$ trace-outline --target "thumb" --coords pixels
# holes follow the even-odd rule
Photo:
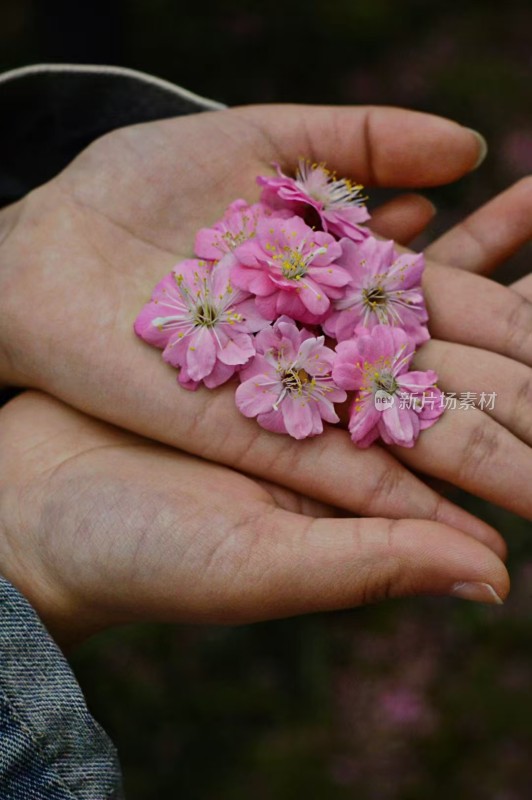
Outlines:
[[[311,519],[285,511],[277,511],[265,521],[268,527],[255,538],[253,553],[240,573],[233,607],[224,605],[220,622],[242,622],[352,607],[389,598],[413,595],[448,595],[489,603],[502,603],[509,590],[509,578],[504,564],[493,551],[475,539],[445,524],[418,520],[354,519]]]

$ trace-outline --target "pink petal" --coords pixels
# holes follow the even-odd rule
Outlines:
[[[349,430],[351,437],[354,442],[359,443],[364,440],[371,434],[373,442],[378,436],[378,431],[376,428],[380,418],[380,413],[375,407],[372,396],[362,400],[356,397],[350,409]],[[357,406],[360,410],[356,410]]]
[[[189,339],[186,337],[181,339],[175,338],[170,341],[163,352],[163,357],[164,361],[177,368],[182,368],[186,363],[186,357]]]
[[[281,315],[286,315],[293,319],[300,319],[305,312],[305,308],[296,292],[278,292],[278,291],[268,297],[256,297],[257,310],[267,319],[274,320]]]
[[[153,324],[153,320],[161,316],[159,305],[152,302],[143,307],[136,319],[134,325],[134,329],[137,336],[153,346],[164,349],[168,343],[172,335],[173,331],[168,329],[160,328]]]
[[[423,254],[402,254],[394,262],[389,272],[390,278],[397,278],[397,287],[407,290],[413,287],[420,287],[423,273],[425,266],[425,262]]]
[[[314,401],[315,409],[318,412],[322,419],[330,423],[335,424],[340,421],[338,416],[334,408],[333,400],[336,402],[344,402],[347,397],[346,393],[344,391],[342,394],[334,398],[331,395],[332,393],[326,397],[322,397]]]
[[[253,333],[257,332],[268,326],[269,324],[268,320],[261,315],[256,305],[254,297],[249,298],[241,301],[235,307],[235,311],[243,316],[243,323],[237,323],[238,329],[246,332]]]
[[[227,243],[223,238],[221,231],[214,228],[201,228],[196,235],[194,249],[195,254],[200,258],[210,260],[218,260],[226,253],[231,252]]]
[[[324,337],[322,336],[316,338],[309,338],[302,342],[299,348],[299,357],[298,359],[302,364],[304,368],[309,364],[306,363],[311,360],[315,361],[320,360],[323,351],[324,360],[328,351],[332,357],[330,364],[332,365],[334,358],[334,353],[324,346]]]
[[[259,414],[271,411],[273,405],[276,401],[279,395],[281,387],[280,384],[273,385],[269,377],[260,375],[245,381],[238,386],[235,395],[236,404],[242,414],[248,417],[253,417]]]
[[[280,409],[276,411],[274,410],[261,414],[257,417],[257,421],[261,427],[269,431],[280,434],[287,434],[286,426],[285,425],[283,415]]]
[[[413,447],[419,431],[419,424],[416,413],[411,409],[405,408],[401,408],[399,402],[396,397],[396,402],[382,412],[380,424],[380,433],[385,442],[389,444],[395,444],[407,447]]]
[[[270,295],[275,291],[275,287],[270,278],[268,273],[264,271],[260,265],[256,268],[252,268],[244,266],[239,263],[235,263],[231,273],[231,278],[233,285],[247,291],[259,296],[266,296]]]
[[[217,356],[220,361],[227,365],[242,365],[255,355],[255,348],[253,342],[252,337],[246,334],[238,333],[229,338],[223,349],[218,349]]]
[[[301,290],[299,297],[306,308],[314,315],[320,316],[327,312],[330,307],[330,301],[327,295],[324,291],[322,287],[309,277],[306,277],[301,280]]]
[[[370,430],[366,436],[356,439],[352,437],[352,439],[360,449],[365,449],[372,445],[379,437],[379,430],[378,425]]]
[[[255,269],[260,268],[260,264],[264,257],[264,252],[255,239],[251,240],[248,240],[239,245],[233,252],[233,254],[238,263],[244,266]]]
[[[298,398],[287,396],[282,402],[280,407],[283,417],[287,432],[295,439],[302,439],[308,437],[313,431],[313,423],[312,414],[309,403]]]
[[[216,361],[216,344],[211,330],[201,326],[197,331],[190,336],[187,341],[186,366],[192,380],[201,380],[211,372]]]
[[[178,382],[181,387],[190,391],[196,391],[200,384],[200,382],[191,380],[186,367],[182,367],[179,372],[177,379]]]
[[[204,385],[209,389],[213,389],[227,382],[235,374],[237,367],[225,364],[218,360],[216,362],[212,372],[203,379]]]
[[[396,381],[399,386],[403,389],[412,392],[422,392],[432,387],[437,382],[438,378],[437,374],[433,370],[427,371],[413,371],[397,376]]]
[[[267,376],[272,381],[276,381],[278,377],[276,370],[262,354],[257,354],[250,362],[241,369],[239,373],[242,381],[247,380],[258,375]]]
[[[360,314],[353,309],[343,311],[333,311],[330,317],[325,320],[323,324],[323,329],[327,335],[337,339],[339,342],[349,339],[353,336],[356,327],[360,320]]]
[[[287,353],[288,357],[295,357],[302,345],[302,341],[304,341],[304,336],[307,332],[300,331],[294,322],[288,317],[282,316],[275,322],[274,329],[276,333],[281,335],[282,340],[288,340],[291,346]]]
[[[442,392],[438,389],[434,387],[425,393],[425,403],[418,415],[420,429],[423,430],[435,424],[444,412],[445,408],[441,401],[442,399]]]
[[[321,267],[315,266],[313,261],[313,264],[308,271],[309,276],[316,282],[324,286],[339,287],[345,287],[350,281],[350,276],[348,272],[340,267],[333,265]]]

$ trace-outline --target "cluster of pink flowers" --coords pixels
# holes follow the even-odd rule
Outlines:
[[[377,240],[364,224],[369,218],[361,187],[330,173],[323,165],[300,161],[295,179],[284,175],[277,166],[277,176],[256,178],[263,191],[259,202],[251,205],[240,199],[231,204],[217,223],[196,233],[195,258],[182,261],[159,283],[134,324],[137,335],[150,344],[163,350],[163,359],[179,370],[178,382],[193,391],[202,383],[211,390],[237,375],[236,404],[245,417],[256,417],[261,427],[301,439],[322,433],[324,421],[339,423],[336,405],[347,401],[347,392],[353,393],[349,409],[349,431],[354,442],[364,448],[380,437],[385,443],[413,447],[419,432],[435,423],[443,411],[435,372],[410,371],[416,347],[429,339],[427,313],[421,287],[424,259],[422,254],[398,254],[393,242]],[[335,350],[326,344],[325,336],[336,342]]]

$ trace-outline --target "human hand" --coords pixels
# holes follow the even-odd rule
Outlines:
[[[451,595],[490,602],[506,597],[509,575],[497,553],[502,544],[493,531],[489,547],[454,527],[434,521],[338,518],[331,508],[287,490],[157,444],[90,418],[39,392],[25,392],[0,409],[0,558],[3,574],[25,594],[58,642],[66,647],[109,625],[145,620],[232,624],[349,607],[386,598],[417,594]]]
[[[302,152],[368,184],[431,185],[456,178],[472,167],[478,156],[477,137],[459,126],[432,117],[391,109],[321,109],[293,107],[255,107],[199,115],[127,128],[104,137],[87,149],[63,174],[3,213],[4,238],[0,276],[0,339],[4,378],[12,383],[42,389],[91,414],[154,439],[269,480],[355,513],[390,517],[437,519],[485,539],[486,528],[427,488],[384,449],[356,450],[343,431],[330,428],[318,439],[297,443],[261,430],[237,412],[231,387],[191,394],[176,386],[174,372],[132,334],[132,322],[156,282],[179,259],[189,255],[196,229],[217,219],[228,202],[238,195],[253,200],[254,176],[265,171],[274,159],[289,167]],[[436,476],[443,461],[448,480],[524,515],[532,514],[530,493],[531,467],[525,446],[497,424],[497,445],[485,463],[480,457],[495,437],[492,419],[481,413],[444,416],[408,453],[412,467]],[[426,286],[435,330],[444,338],[488,345],[526,361],[518,336],[510,334],[514,305],[500,286],[485,309],[471,285],[466,320],[449,278],[456,270],[432,265],[427,271]],[[417,198],[373,214],[377,232],[405,240],[427,220],[427,206]],[[493,325],[493,309],[497,304],[505,309],[499,325]]]
[[[492,281],[476,279],[473,274],[490,274],[532,240],[532,178],[524,178],[471,215],[430,245],[425,252],[430,260],[459,268],[464,274],[457,273],[451,281],[461,307],[451,334],[444,325],[433,326],[433,338],[416,353],[415,364],[422,371],[437,363],[440,387],[449,393],[468,391],[477,396],[496,394],[496,403],[486,412],[497,424],[480,424],[469,440],[470,447],[464,448],[463,470],[467,471],[468,465],[484,463],[486,470],[493,470],[515,494],[526,493],[526,486],[520,482],[512,489],[512,482],[522,468],[529,477],[532,466],[532,344],[532,272],[507,289]],[[424,459],[432,459],[435,447],[440,454],[432,474],[452,482],[456,473],[452,450],[436,427],[419,440],[415,459],[405,450],[394,449],[403,462],[420,467]],[[479,320],[474,298],[475,291],[485,314],[492,314],[492,334],[487,327],[477,333],[475,327]],[[459,436],[464,411],[457,410],[453,415],[454,436]],[[516,508],[515,500],[510,497],[507,507]],[[513,463],[512,450],[519,455],[518,463]],[[483,342],[492,344],[486,349],[478,347]],[[457,345],[451,338],[467,343]],[[517,448],[516,439],[524,443]],[[512,440],[504,431],[513,433]],[[438,305],[434,297],[431,305]],[[507,307],[502,306],[506,297]],[[472,313],[468,314],[468,303]]]

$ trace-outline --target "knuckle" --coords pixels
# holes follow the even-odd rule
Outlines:
[[[405,582],[404,565],[401,558],[398,539],[400,535],[400,522],[395,520],[381,520],[384,526],[383,534],[382,557],[366,565],[365,569],[360,571],[359,575],[358,598],[361,605],[369,604],[382,601],[396,597],[405,593]]]
[[[481,412],[478,419],[474,424],[470,431],[464,446],[462,458],[459,470],[459,474],[461,478],[471,475],[478,470],[479,464],[488,464],[493,461],[500,446],[500,433],[498,425]]]
[[[446,522],[448,519],[448,509],[447,502],[444,497],[436,491],[434,493],[434,502],[432,511],[427,515],[427,519],[438,522],[439,521]]]
[[[512,293],[514,298],[509,305],[505,322],[506,335],[505,338],[505,347],[508,351],[526,354],[530,354],[530,342],[532,338],[532,304],[523,297],[521,297],[516,293]]]
[[[371,107],[366,109],[362,121],[362,137],[367,177],[367,183],[372,184],[376,182],[376,176],[375,153],[373,131],[374,111]]]
[[[379,468],[378,472],[372,476],[372,481],[368,487],[367,498],[362,504],[361,513],[366,514],[380,514],[379,509],[384,512],[393,502],[395,497],[401,497],[403,493],[404,479],[404,471],[398,466],[389,464]]]
[[[529,370],[525,378],[519,384],[515,397],[515,417],[519,422],[520,427],[527,433],[532,433],[532,372]]]
[[[478,258],[485,259],[487,255],[487,246],[481,234],[475,225],[471,220],[467,219],[461,223],[461,230],[469,240],[469,242],[478,252]]]

